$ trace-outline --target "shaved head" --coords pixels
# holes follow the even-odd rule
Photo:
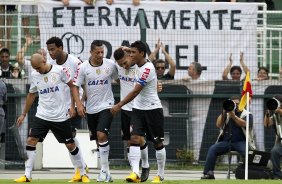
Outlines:
[[[32,55],[31,58],[31,64],[34,69],[40,73],[44,73],[46,69],[46,62],[45,58],[40,54],[36,53]]]
[[[32,66],[35,65],[40,64],[44,61],[44,57],[40,54],[36,53],[32,55],[31,58],[31,62]]]

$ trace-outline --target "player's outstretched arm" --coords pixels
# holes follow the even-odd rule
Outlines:
[[[24,109],[21,115],[18,117],[17,122],[17,127],[21,126],[25,117],[32,105],[37,95],[36,93],[28,93],[25,104]]]
[[[112,114],[115,114],[120,111],[122,106],[128,103],[134,99],[141,91],[143,89],[143,85],[142,87],[141,85],[137,83],[132,91],[129,93],[128,94],[124,99],[112,107],[110,111],[111,111]]]

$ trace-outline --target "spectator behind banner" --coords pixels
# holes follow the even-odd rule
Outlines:
[[[150,54],[149,59],[150,60],[152,61],[155,67],[158,79],[159,80],[173,80],[175,75],[176,67],[175,63],[171,57],[170,56],[165,49],[165,48],[162,42],[161,43],[159,38],[155,50]],[[163,55],[164,53],[165,59],[164,61],[163,59],[156,59],[156,55],[157,55],[161,48]],[[165,68],[166,63],[165,60],[169,63],[169,71],[165,74]]]
[[[257,74],[257,76],[254,80],[258,81],[265,80],[269,80],[269,72],[267,68],[265,67],[259,67]]]
[[[12,74],[14,69],[14,68],[10,63],[10,52],[8,48],[2,48],[0,52],[1,69],[0,76],[1,78],[5,78],[9,79],[14,78]],[[18,78],[21,78],[21,73],[19,73],[18,76]]]
[[[225,69],[224,70],[222,75],[222,79],[225,80],[241,80],[242,72],[242,71],[241,67],[236,65],[232,66],[233,62],[232,58],[232,54],[231,52],[229,59],[229,63]],[[244,55],[242,51],[240,54],[240,63],[242,67],[245,74],[246,74],[248,70],[249,72],[249,70],[245,63],[244,64],[244,59],[243,57]],[[231,77],[231,79],[228,79],[228,73],[230,73]]]
[[[200,63],[196,62],[192,62],[189,66],[187,70],[188,73],[188,77],[185,77],[181,80],[188,81],[204,81],[205,79],[201,74],[203,69]]]
[[[282,100],[282,96],[280,95],[275,95],[272,99],[267,102],[267,110],[264,117],[264,126],[267,127],[273,127],[275,131],[276,135],[276,138],[275,143],[272,149],[271,150],[271,157],[272,167],[274,178],[275,179],[282,179],[282,174],[280,164],[280,159],[282,155],[282,150],[281,137],[282,137],[281,133],[279,129],[281,130],[282,106],[281,108]],[[275,102],[273,103],[268,103],[270,102]]]

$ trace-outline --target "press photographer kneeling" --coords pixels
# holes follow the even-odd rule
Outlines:
[[[240,112],[238,106],[240,101],[240,97],[232,97],[232,99],[226,100],[223,104],[223,111],[218,117],[216,122],[216,126],[220,129],[220,133],[217,140],[215,144],[214,144],[209,148],[207,156],[203,173],[205,175],[200,179],[215,179],[214,174],[215,165],[217,158],[217,156],[222,155],[231,151],[235,151],[239,152],[243,156],[245,156],[246,136],[245,138],[246,129],[245,131],[246,123],[246,118],[249,113],[249,119],[250,133],[253,125],[253,117],[251,113],[244,110]],[[249,134],[249,149],[255,149],[255,145],[253,140],[253,136]]]
[[[277,95],[273,97],[273,99],[268,100],[266,106],[267,106],[267,110],[264,117],[264,126],[267,127],[273,126],[275,130],[276,134],[276,140],[274,145],[271,151],[271,161],[273,166],[272,168],[274,179],[282,179],[282,174],[280,164],[280,158],[282,155],[282,145],[281,140],[282,142],[281,126],[282,120],[281,122],[282,110],[281,104],[282,100],[282,96],[281,95]]]

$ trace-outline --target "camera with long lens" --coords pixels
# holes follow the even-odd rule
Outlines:
[[[274,111],[280,107],[280,101],[275,98],[271,98],[273,99],[269,99],[266,104],[267,109],[271,111]]]
[[[223,109],[228,112],[233,111],[236,109],[236,103],[230,99],[226,100],[223,102]]]

